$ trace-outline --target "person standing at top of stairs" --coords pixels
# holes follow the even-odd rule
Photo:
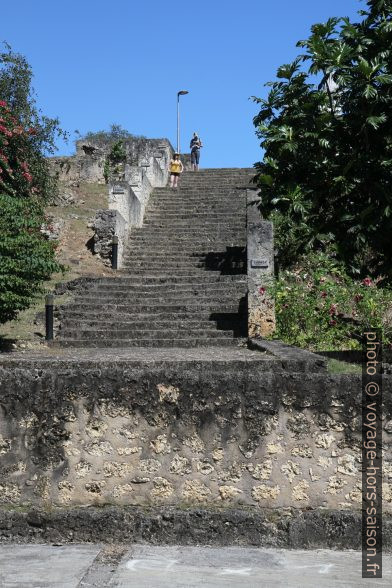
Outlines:
[[[197,133],[193,132],[193,137],[190,143],[191,155],[191,162],[193,171],[198,171],[199,169],[200,154],[200,150],[203,145],[201,140]]]
[[[180,175],[183,171],[183,165],[180,159],[180,157],[179,153],[174,153],[173,160],[172,158],[169,165],[170,177],[170,187],[173,188],[177,188],[178,186],[178,179]]]

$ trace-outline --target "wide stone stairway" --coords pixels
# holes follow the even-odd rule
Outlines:
[[[132,230],[122,268],[115,277],[96,279],[75,295],[73,302],[59,309],[60,329],[56,339],[58,345],[65,347],[226,347],[242,345],[247,333],[246,230],[246,207],[244,186],[248,185],[254,172],[250,169],[205,169],[196,173],[186,172],[181,176],[179,188],[175,190],[168,187],[154,189],[145,216],[143,227]]]

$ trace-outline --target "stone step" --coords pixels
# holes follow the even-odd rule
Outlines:
[[[160,296],[167,297],[180,295],[185,296],[191,296],[196,292],[200,292],[202,289],[186,288],[171,288],[163,289],[161,288],[147,289],[142,286],[138,288],[103,288],[85,291],[91,293],[92,297],[99,299],[103,296],[106,299],[111,297],[116,298],[127,296],[135,298],[135,296],[154,297]],[[217,295],[223,292],[227,295],[234,296],[241,296],[246,294],[246,286],[227,289],[217,288],[205,288],[206,295]],[[83,296],[81,292],[77,297]]]
[[[173,260],[167,260],[156,258],[154,254],[149,254],[143,259],[137,259],[133,257],[125,261],[125,267],[134,268],[165,269],[169,274],[171,270],[189,268],[194,268],[203,269],[205,266],[202,261],[195,259],[181,258],[177,261]]]
[[[186,214],[179,214],[171,216],[164,214],[158,216],[147,215],[143,227],[151,225],[159,225],[163,224],[166,228],[176,227],[178,226],[186,228],[190,228],[196,226],[202,228],[218,226],[225,226],[238,229],[243,229],[245,225],[245,219],[239,216],[217,217],[211,219],[209,214],[203,217],[188,213]]]
[[[81,348],[127,348],[131,347],[150,348],[160,347],[161,348],[182,348],[205,347],[246,347],[246,339],[242,338],[228,338],[222,337],[212,339],[208,338],[200,339],[167,339],[163,338],[157,339],[141,339],[137,340],[133,339],[126,340],[118,339],[94,340],[70,339],[55,339],[50,346],[64,348],[68,347]]]
[[[197,207],[201,210],[218,210],[224,212],[228,210],[242,210],[246,209],[246,202],[244,198],[240,197],[235,193],[227,193],[218,197],[213,197],[201,192],[197,194],[187,193],[183,193],[176,195],[153,194],[147,206],[147,211],[151,208],[157,209],[158,205],[163,211],[170,207],[185,208],[193,208]]]
[[[114,339],[121,340],[125,339],[142,340],[159,338],[162,334],[161,330],[144,329],[142,330],[131,329],[131,330],[118,329],[114,327],[113,329],[92,329],[88,330],[76,329],[73,330],[65,329],[60,332],[60,338],[69,339],[99,340],[110,339]],[[233,331],[207,331],[200,329],[185,330],[171,329],[166,329],[164,333],[165,339],[174,340],[178,338],[183,339],[229,339],[234,337]]]
[[[199,292],[198,294],[194,292],[174,292],[170,294],[163,293],[160,295],[156,292],[148,294],[142,292],[138,293],[130,292],[126,294],[111,293],[107,294],[103,292],[96,296],[92,295],[93,293],[89,292],[77,295],[74,299],[74,304],[89,304],[97,307],[108,304],[133,304],[136,306],[146,304],[150,306],[164,304],[172,305],[183,304],[195,304],[207,306],[214,303],[230,303],[231,300],[235,300],[245,296],[245,292],[227,292],[224,290],[216,292],[208,293]]]
[[[228,291],[233,293],[240,291],[246,292],[248,284],[245,281],[241,282],[218,283],[214,282],[205,284],[201,283],[188,284],[135,284],[124,285],[112,284],[97,284],[87,290],[98,296],[102,293],[115,294],[122,295],[131,292],[146,294],[153,294],[159,292],[166,294],[181,292],[193,292],[202,290],[209,293],[214,292]]]
[[[136,256],[136,249],[126,253],[127,256],[129,252],[129,260],[135,259],[142,261],[151,260],[151,255],[155,261],[161,260],[165,260],[168,262],[185,261],[185,260],[197,263],[205,260],[206,257],[215,253],[208,251],[194,251],[192,248],[184,251],[181,247],[172,252],[165,250],[158,249],[156,250],[148,251],[144,248],[139,248]],[[240,246],[238,249],[238,254],[245,256],[245,251]],[[215,255],[219,254],[216,251]]]
[[[156,243],[146,239],[146,245],[140,238],[136,241],[131,241],[127,247],[124,257],[126,257],[129,251],[131,258],[136,258],[132,251],[137,251],[136,246],[137,244],[141,252],[146,256],[152,256],[166,254],[173,257],[177,256],[177,260],[192,259],[197,261],[196,257],[201,257],[209,254],[228,253],[227,249],[239,251],[245,248],[245,244],[240,242],[237,245],[235,241],[224,244],[220,244],[216,245],[216,242],[203,241],[198,243],[195,239],[189,244],[186,239],[178,239],[170,241],[162,238]]]
[[[185,297],[202,296],[206,298],[213,296],[228,296],[245,295],[248,287],[244,284],[235,284],[231,287],[222,285],[217,285],[214,287],[206,288],[202,286],[195,287],[190,284],[188,287],[176,288],[159,288],[149,289],[142,286],[137,288],[106,288],[102,287],[98,289],[88,289],[75,293],[75,299],[80,299],[80,297],[84,297],[88,294],[91,299],[99,299],[112,297],[128,297],[134,300],[140,297],[147,297],[151,298],[162,297],[170,298],[177,297]]]
[[[145,275],[136,277],[120,270],[115,277],[108,277],[96,278],[93,282],[89,282],[86,286],[86,288],[97,285],[114,285],[118,286],[132,284],[154,285],[159,286],[175,284],[182,285],[186,285],[193,284],[195,279],[194,275],[186,276],[157,276]],[[243,275],[222,275],[217,272],[202,272],[197,281],[198,284],[203,285],[213,283],[219,283],[228,284],[232,282],[246,283],[246,277]]]
[[[63,321],[77,322],[77,324],[85,322],[96,322],[105,321],[111,324],[115,321],[119,321],[123,324],[131,323],[134,324],[140,322],[144,324],[159,321],[167,323],[176,323],[176,321],[181,323],[196,322],[212,324],[215,322],[223,325],[230,324],[241,324],[246,321],[247,316],[245,312],[219,313],[212,313],[208,311],[190,312],[169,312],[171,311],[159,312],[153,311],[148,313],[130,312],[122,314],[116,311],[110,312],[103,310],[99,315],[99,320],[97,320],[97,313],[92,309],[86,309],[78,310],[71,305],[67,307],[61,307],[56,311],[56,315],[61,316]]]
[[[223,235],[222,234],[201,235],[197,236],[197,234],[192,235],[188,234],[179,235],[178,233],[174,235],[162,234],[156,234],[154,240],[154,233],[152,230],[152,233],[148,234],[133,235],[130,241],[130,245],[134,243],[144,243],[151,244],[151,246],[156,246],[155,241],[164,243],[166,245],[175,245],[180,244],[184,245],[188,244],[189,247],[196,246],[198,251],[202,247],[214,247],[215,249],[219,246],[220,250],[224,250],[226,246],[237,246],[238,241],[238,246],[244,247],[246,243],[244,234],[235,234],[231,235],[227,234]]]
[[[238,241],[238,246],[245,247],[246,243],[245,234],[227,235],[223,236],[219,235],[209,237],[205,236],[199,239],[195,236],[185,235],[166,235],[164,241],[166,245],[178,246],[185,247],[189,250],[196,246],[196,251],[200,251],[200,248],[213,246],[216,250],[225,250],[226,246],[232,246],[231,241]],[[152,240],[152,236],[139,233],[139,234],[130,234],[129,245],[139,245],[145,242],[153,246],[157,246]],[[160,240],[164,240],[161,236]],[[208,251],[212,251],[212,249],[208,249]]]
[[[171,230],[170,225],[161,228],[157,226],[153,226],[149,225],[145,225],[140,229],[136,230],[132,233],[136,236],[142,234],[150,237],[151,235],[164,236],[169,237],[173,236],[191,237],[199,235],[202,237],[225,236],[236,236],[242,232],[245,232],[245,227],[240,225],[236,226],[214,224],[211,226],[206,225],[198,227],[175,227]]]
[[[239,303],[235,301],[231,301],[222,307],[222,303],[216,302],[209,305],[205,304],[197,304],[194,300],[192,303],[162,304],[132,304],[100,303],[92,304],[75,302],[71,305],[73,310],[83,312],[90,310],[96,311],[100,316],[102,312],[113,313],[132,314],[137,313],[147,314],[151,313],[155,315],[166,312],[172,315],[178,313],[204,313],[204,316],[209,313],[237,313],[239,308]]]
[[[131,330],[129,329],[141,330],[145,328],[147,323],[152,330],[161,329],[175,329],[190,330],[194,329],[217,330],[217,320],[208,320],[204,318],[197,319],[187,316],[182,319],[174,315],[174,319],[156,318],[152,315],[134,315],[134,320],[119,318],[115,323],[112,316],[98,319],[95,317],[88,318],[88,317],[81,318],[81,316],[70,317],[64,314],[61,330],[78,328],[83,329],[89,329],[94,328],[102,330],[107,330],[113,328],[120,324],[121,330]],[[230,318],[219,322],[228,326],[228,330],[233,324],[238,324],[243,321],[244,316],[236,319]]]
[[[85,296],[79,296],[72,301],[74,306],[88,307],[112,309],[114,307],[122,306],[131,308],[133,304],[135,309],[141,309],[145,307],[151,310],[158,309],[163,306],[166,308],[176,308],[180,306],[187,308],[200,307],[198,308],[208,309],[212,306],[221,304],[222,309],[226,309],[227,306],[235,304],[237,310],[242,297],[240,293],[236,295],[225,295],[219,294],[206,297],[198,296],[189,296],[188,294],[173,296],[174,295],[157,297],[150,295],[121,295],[101,296],[97,298]]]
[[[131,261],[124,261],[123,268],[128,270],[130,272],[145,270],[151,272],[164,272],[168,274],[179,271],[192,271],[199,272],[210,271],[206,266],[204,262],[194,262],[190,261],[186,262],[170,262],[166,263],[162,260],[159,262],[129,260]],[[231,271],[231,273],[243,273],[245,270],[245,263],[238,264],[230,266],[231,270],[229,269],[224,270],[228,273]],[[218,268],[215,269],[211,271],[218,271]]]

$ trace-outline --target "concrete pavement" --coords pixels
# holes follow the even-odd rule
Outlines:
[[[309,551],[229,547],[221,548],[165,546],[159,547],[136,545],[132,546],[72,545],[57,546],[49,545],[2,545],[0,549],[0,588],[187,588],[208,587],[243,588],[321,588],[363,588],[391,586],[392,568],[392,555],[384,555],[384,578],[380,580],[362,580],[361,575],[361,553],[352,551],[338,552],[325,550]]]

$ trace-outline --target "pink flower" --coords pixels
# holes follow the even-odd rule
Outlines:
[[[265,294],[266,290],[266,288],[262,287],[260,287],[259,289],[259,293],[262,297]]]
[[[321,293],[321,297],[324,298],[328,297],[327,296],[327,292],[323,291]]]
[[[336,320],[330,320],[329,325],[332,326],[336,326],[337,322]]]
[[[335,316],[337,313],[337,304],[331,304],[329,311],[330,316]]]
[[[26,172],[22,172],[24,173],[22,174],[26,180],[30,183],[31,183],[33,179],[30,173]]]
[[[6,135],[6,136],[11,137],[12,135],[12,134],[7,128],[2,125],[0,125],[0,132]]]
[[[368,277],[362,280],[362,284],[368,287],[372,285],[373,284],[372,280]]]
[[[7,105],[5,101],[0,101],[0,107],[6,107]]]

